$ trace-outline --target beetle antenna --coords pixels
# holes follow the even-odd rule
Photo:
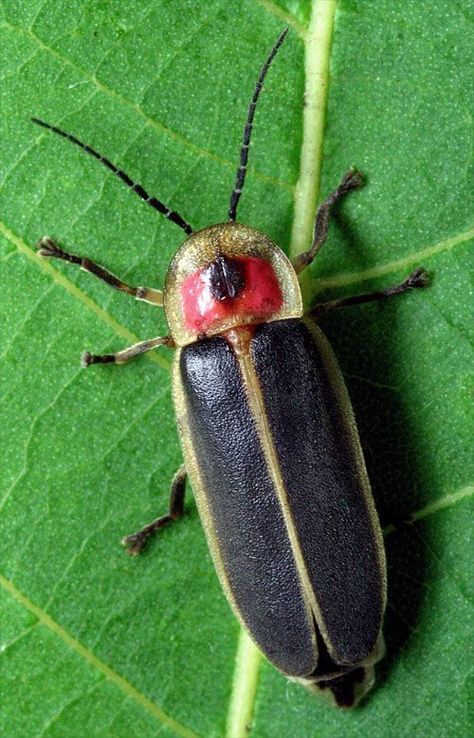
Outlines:
[[[42,127],[55,133],[76,145],[88,154],[92,156],[119,177],[119,179],[143,200],[152,207],[181,228],[188,234],[192,234],[193,230],[189,224],[176,212],[171,210],[163,203],[159,200],[150,196],[142,186],[131,179],[128,175],[99,153],[70,134],[37,118],[31,118],[32,122]]]
[[[240,154],[240,161],[236,176],[235,184],[231,196],[229,210],[229,221],[235,221],[238,204],[242,191],[246,174],[249,147],[254,115],[260,92],[265,78],[270,66],[288,31],[286,27],[280,34],[262,68],[259,75],[249,107],[243,135],[243,139]]]

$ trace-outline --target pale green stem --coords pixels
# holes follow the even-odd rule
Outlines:
[[[241,628],[237,651],[232,694],[228,716],[226,738],[245,738],[250,732],[261,658],[260,652],[245,631]]]
[[[334,17],[337,0],[314,0],[308,31],[304,34],[305,54],[305,104],[303,116],[303,130],[300,166],[300,174],[296,187],[293,225],[289,255],[293,256],[311,246],[314,219],[319,191],[325,117],[329,78],[329,61]],[[241,631],[237,653],[232,693],[228,717],[226,738],[246,738],[250,733],[261,658],[260,652],[243,630]]]
[[[319,194],[327,100],[329,88],[329,66],[332,36],[337,0],[321,0],[314,3],[308,32],[305,38],[305,90],[303,120],[303,132],[300,165],[300,174],[296,186],[293,224],[290,247],[290,256],[293,257],[311,246],[316,207]],[[304,271],[300,279],[304,295],[308,291]]]

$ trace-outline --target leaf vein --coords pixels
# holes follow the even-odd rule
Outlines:
[[[16,246],[19,252],[24,255],[35,263],[58,284],[92,311],[112,329],[119,335],[131,343],[137,342],[141,339],[125,327],[103,309],[73,283],[63,274],[54,268],[46,261],[37,255],[24,241],[0,221],[0,233],[12,243]],[[169,370],[170,366],[170,362],[161,355],[150,352],[145,355],[161,367]]]
[[[153,401],[146,408],[141,411],[140,415],[134,414],[131,421],[125,426],[123,432],[118,436],[114,442],[110,444],[104,453],[101,460],[103,463],[109,457],[126,438],[130,431],[140,424],[144,423],[147,416],[162,400],[165,394],[165,390],[163,390],[156,396],[155,394]]]
[[[2,511],[7,501],[19,483],[24,478],[28,471],[28,458],[31,444],[33,440],[37,426],[41,419],[56,403],[62,395],[72,384],[77,378],[81,370],[75,372],[67,382],[61,385],[58,391],[55,395],[41,410],[32,421],[29,434],[25,441],[23,454],[24,458],[22,469],[5,493],[0,502],[0,511]]]
[[[54,601],[56,593],[58,590],[62,582],[65,581],[67,576],[76,562],[80,559],[88,543],[98,531],[93,528],[81,541],[81,543],[77,550],[74,552],[69,561],[65,566],[61,574],[57,579],[53,587],[48,594],[48,598],[44,606],[45,611],[49,610]],[[109,522],[110,517],[106,519],[102,519],[101,529],[105,528]]]
[[[92,667],[103,674],[131,699],[160,722],[176,732],[176,734],[185,738],[199,738],[194,732],[168,715],[149,698],[135,687],[127,680],[98,657],[72,635],[40,607],[34,603],[24,594],[4,575],[0,573],[0,585],[21,604],[29,611],[35,615],[44,627],[55,635]]]
[[[75,694],[71,699],[65,701],[63,705],[48,719],[42,727],[41,732],[38,733],[38,738],[43,738],[49,733],[51,729],[59,720],[66,711],[74,705],[78,704],[86,697],[90,697],[102,687],[103,680],[101,680],[79,694]]]
[[[214,21],[221,11],[221,7],[217,4],[216,8],[216,12],[207,16],[201,23],[196,26],[192,32],[183,35],[183,43],[176,46],[173,52],[161,68],[156,76],[152,79],[147,87],[142,90],[142,103],[150,90],[151,91],[153,87],[163,76],[166,71],[180,55],[182,51],[188,47],[202,32],[204,28]]]
[[[123,35],[119,35],[98,61],[94,71],[94,77],[98,74],[100,67],[104,64],[106,60],[113,52],[118,47],[124,43],[124,39],[131,33],[137,29],[138,25],[144,25],[152,14],[156,11],[156,7],[151,3],[147,11],[141,16],[137,25],[129,27]]]
[[[184,136],[163,123],[148,116],[141,105],[115,91],[104,83],[99,80],[85,68],[67,58],[44,42],[30,29],[24,29],[4,22],[0,28],[6,28],[29,36],[44,51],[55,57],[59,61],[80,73],[101,92],[134,112],[145,121],[145,123],[155,130],[166,135],[193,153],[216,162],[233,172],[235,168],[235,162],[230,161],[215,153],[194,143]],[[264,174],[253,168],[249,167],[248,171],[249,175],[287,191],[293,192],[293,184]]]
[[[307,35],[307,30],[294,16],[286,11],[277,4],[271,0],[256,0],[257,4],[261,6],[266,12],[294,29],[303,40],[305,40]]]
[[[470,226],[464,231],[456,234],[424,248],[416,252],[386,263],[378,265],[374,267],[356,272],[339,274],[334,277],[320,278],[315,280],[315,288],[316,292],[321,292],[326,289],[346,286],[373,279],[394,272],[404,269],[422,261],[425,261],[438,254],[446,251],[450,251],[455,247],[468,241],[474,238],[474,226]]]
[[[406,518],[406,524],[410,525],[442,510],[450,508],[462,500],[470,498],[474,495],[474,485],[469,485],[461,489],[450,493],[432,502],[416,511],[414,511]],[[387,525],[382,532],[387,536],[397,531],[399,527],[393,523]]]
[[[45,299],[47,299],[52,288],[51,284],[33,304],[31,307],[9,336],[9,340],[5,343],[4,350],[0,355],[0,360],[5,361],[15,342],[36,312]]]

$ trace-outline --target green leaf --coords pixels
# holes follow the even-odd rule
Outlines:
[[[52,0],[4,1],[0,13],[2,115],[1,119],[2,381],[2,525],[1,546],[2,638],[2,734],[8,738],[193,736],[242,738],[246,721],[251,738],[359,736],[468,736],[468,700],[474,689],[466,655],[472,617],[468,568],[472,454],[469,444],[472,341],[469,307],[468,257],[473,238],[469,97],[473,50],[468,35],[473,12],[468,0],[441,0],[437,2],[373,0],[159,2],[133,3]],[[85,273],[37,258],[34,243],[48,232],[67,248],[98,260],[131,283],[161,287],[169,260],[184,234],[135,197],[91,158],[29,122],[34,115],[67,129],[103,153],[198,228],[225,219],[247,105],[261,64],[284,24],[291,30],[268,76],[256,116],[249,172],[238,216],[294,253],[309,243],[316,204],[353,164],[367,174],[367,187],[347,199],[305,283],[306,295],[355,293],[396,282],[421,262],[435,277],[430,290],[327,315],[323,325],[337,352],[352,395],[377,504],[387,535],[389,602],[386,623],[387,656],[377,669],[377,684],[370,697],[354,712],[341,713],[321,703],[266,664],[243,637],[218,586],[191,496],[184,521],[163,532],[141,558],[125,557],[119,539],[166,508],[170,478],[181,462],[169,388],[170,351],[160,350],[123,367],[79,368],[79,355],[86,348],[101,354],[167,331],[160,312],[114,292]]]

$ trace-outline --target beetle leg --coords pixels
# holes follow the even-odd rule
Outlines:
[[[426,287],[430,285],[430,279],[428,273],[422,267],[418,267],[402,282],[386,289],[340,299],[318,304],[308,312],[313,317],[318,317],[322,314],[336,308],[379,300],[396,295],[400,294],[411,289]]]
[[[163,306],[163,296],[161,291],[141,286],[137,287],[130,286],[100,265],[88,259],[62,250],[52,238],[45,236],[38,243],[38,254],[45,258],[57,258],[80,266],[84,271],[88,272],[116,289],[126,293],[138,300],[144,301],[159,306]]]
[[[139,355],[162,345],[172,348],[175,346],[173,339],[169,336],[165,336],[146,340],[137,343],[121,351],[115,353],[102,355],[97,355],[86,352],[82,353],[81,362],[82,366],[86,367],[92,364],[101,363],[108,363],[123,364]]]
[[[145,545],[151,537],[155,535],[157,531],[169,523],[180,518],[184,513],[185,487],[187,473],[184,463],[176,473],[172,481],[168,514],[167,514],[156,519],[135,533],[127,536],[121,541],[126,548],[128,554],[133,555],[140,553]]]
[[[336,190],[329,195],[318,208],[315,220],[313,235],[313,241],[310,249],[297,255],[292,263],[296,272],[299,273],[311,263],[326,239],[329,225],[329,219],[333,206],[351,191],[360,187],[363,185],[363,179],[361,173],[355,170],[349,170],[345,175]]]

